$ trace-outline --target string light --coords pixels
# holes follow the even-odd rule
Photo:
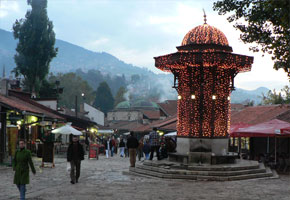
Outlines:
[[[160,70],[173,73],[177,77],[178,83],[177,92],[178,90],[178,115],[177,128],[178,136],[189,137],[224,137],[228,136],[230,116],[230,94],[234,86],[234,78],[238,73],[243,72],[250,71],[253,61],[253,57],[246,56],[232,53],[232,49],[229,45],[226,36],[218,29],[207,24],[203,24],[194,28],[186,34],[182,42],[182,46],[177,47],[178,52],[162,56],[155,57],[155,66]]]
[[[231,99],[231,97],[229,95],[227,99],[230,101]]]

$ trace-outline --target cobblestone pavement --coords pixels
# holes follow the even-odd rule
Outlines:
[[[90,160],[86,159],[82,162],[81,169],[81,176],[78,184],[71,185],[69,177],[66,171],[66,160],[63,158],[55,158],[56,163],[55,168],[40,168],[40,159],[35,158],[34,162],[37,169],[37,173],[34,177],[31,173],[31,180],[29,185],[27,185],[27,198],[30,200],[52,200],[56,199],[65,200],[72,200],[85,199],[91,200],[95,199],[116,200],[153,199],[196,200],[221,200],[225,199],[236,200],[256,200],[260,199],[267,200],[290,200],[290,175],[284,175],[277,179],[265,179],[240,181],[224,182],[191,181],[183,180],[164,180],[156,178],[142,177],[128,175],[129,159],[116,156],[108,159],[101,155],[99,160]],[[13,172],[11,168],[0,168],[0,199],[18,199],[19,195],[17,188],[13,183]]]

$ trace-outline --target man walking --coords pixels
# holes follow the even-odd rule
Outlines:
[[[154,156],[154,151],[156,151],[158,161],[159,159],[160,161],[159,147],[160,149],[159,133],[158,135],[157,129],[155,126],[153,129],[153,132],[150,133],[149,137],[151,149],[150,158],[150,160],[152,160]]]
[[[69,146],[67,152],[67,161],[70,162],[71,168],[70,176],[71,178],[71,183],[73,184],[78,183],[78,180],[80,176],[81,160],[84,160],[84,151],[83,147],[79,142],[78,136],[73,136],[72,141],[72,142]]]
[[[139,144],[137,139],[136,138],[135,136],[134,138],[134,132],[132,131],[130,132],[130,136],[127,140],[127,147],[129,150],[130,163],[130,167],[135,167],[136,159],[136,149],[137,149]]]
[[[29,165],[31,169],[33,174],[35,175],[36,173],[33,162],[32,163],[31,153],[29,150],[25,149],[25,144],[24,140],[20,140],[19,143],[19,150],[16,151],[15,154],[13,162],[13,170],[15,171],[14,180],[14,184],[16,184],[18,189],[20,193],[20,200],[25,200],[26,186],[26,184],[29,184]]]

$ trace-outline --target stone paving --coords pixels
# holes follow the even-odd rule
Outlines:
[[[86,199],[90,200],[99,199],[109,200],[111,199],[118,200],[151,199],[168,200],[172,199],[185,200],[222,200],[226,199],[235,200],[254,200],[258,199],[269,200],[290,200],[290,175],[281,175],[279,179],[261,179],[240,181],[220,182],[197,181],[179,180],[165,180],[152,177],[145,177],[129,175],[128,171],[129,159],[116,156],[108,159],[101,155],[99,160],[91,160],[85,159],[82,163],[81,176],[78,184],[70,184],[69,176],[66,171],[66,160],[63,158],[55,158],[56,164],[55,168],[40,168],[40,159],[34,157],[34,162],[37,169],[37,173],[34,177],[31,173],[31,181],[27,188],[27,199],[32,200],[52,200],[56,199],[65,200],[80,200]],[[2,168],[0,170],[0,200],[14,199],[18,199],[19,194],[17,189],[13,182],[13,172],[11,168]]]

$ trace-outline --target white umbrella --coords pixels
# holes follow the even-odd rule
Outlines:
[[[123,135],[129,135],[131,133],[129,132],[125,132],[127,133],[123,133]]]
[[[177,136],[177,132],[171,132],[164,135],[166,137],[174,136]]]
[[[115,132],[112,130],[98,129],[97,133],[106,134],[111,134]]]
[[[66,124],[66,125],[53,130],[52,129],[52,133],[57,134],[62,134],[67,135],[71,134],[76,135],[82,135],[82,132],[77,130],[78,129],[73,128],[70,124]]]

